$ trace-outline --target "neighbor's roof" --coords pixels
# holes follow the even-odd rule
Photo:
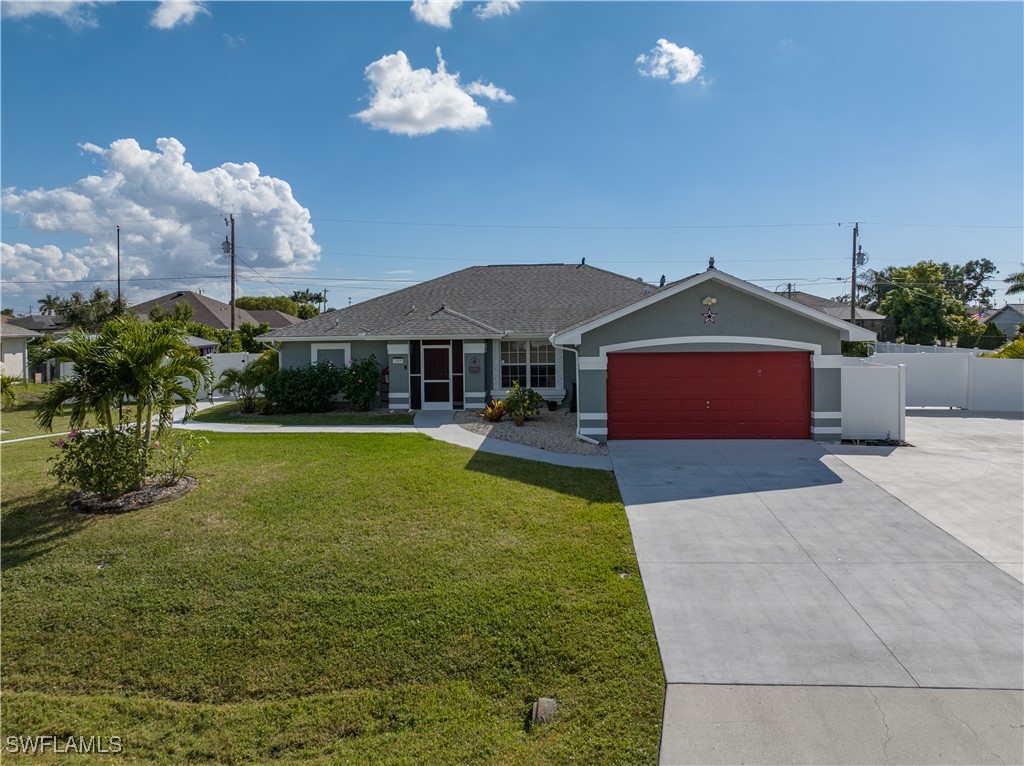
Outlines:
[[[535,265],[474,266],[416,285],[259,336],[260,341],[376,337],[394,339],[432,337],[499,337],[505,333],[546,337],[556,331],[613,308],[630,303],[655,289],[644,282],[582,264],[545,264]]]
[[[189,291],[178,291],[133,306],[130,310],[144,320],[148,319],[150,311],[157,305],[173,315],[175,303],[185,302],[194,310],[190,320],[211,327],[230,330],[231,324],[230,305],[201,294]],[[235,328],[244,323],[259,324],[259,322],[245,309],[235,308]]]
[[[838,319],[849,320],[850,306],[848,302],[846,303],[798,291],[791,292],[779,292],[778,294],[806,306],[817,309]],[[883,320],[887,317],[871,310],[856,307],[856,320]]]
[[[25,328],[15,324],[9,319],[0,323],[0,337],[9,338],[24,338],[26,339],[38,337],[42,334],[34,330]]]
[[[62,332],[68,329],[62,318],[50,315],[35,314],[26,316],[16,317],[9,317],[3,324],[14,324],[24,329],[42,332]]]
[[[1024,315],[1024,303],[1008,303],[1002,307],[992,310],[987,310],[985,316],[979,320],[983,323],[987,323],[1008,309],[1015,311],[1020,315]]]
[[[297,317],[278,310],[266,309],[264,310],[248,310],[248,314],[252,316],[258,323],[267,323],[272,330],[299,323],[303,320]]]
[[[203,348],[218,347],[219,343],[218,342],[192,335],[188,335],[184,338],[189,347],[202,349]]]

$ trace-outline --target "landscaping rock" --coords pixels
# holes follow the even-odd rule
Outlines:
[[[563,409],[554,411],[545,410],[531,417],[518,427],[509,417],[497,423],[488,422],[478,415],[479,411],[466,410],[454,412],[454,422],[463,428],[486,437],[498,439],[559,453],[582,455],[608,455],[607,447],[603,445],[596,445],[577,439],[575,435],[576,423],[576,415]]]
[[[183,497],[192,492],[198,485],[197,479],[190,477],[183,477],[172,485],[163,484],[161,479],[148,478],[142,488],[113,499],[103,499],[94,493],[80,492],[73,494],[69,499],[69,506],[73,511],[91,514],[117,514],[130,512]]]
[[[558,704],[555,699],[546,697],[541,697],[532,705],[531,722],[532,725],[544,724],[550,722],[558,710]]]

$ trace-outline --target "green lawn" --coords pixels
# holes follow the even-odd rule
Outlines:
[[[334,411],[319,413],[272,415],[243,415],[238,412],[237,402],[230,402],[206,409],[196,415],[194,420],[211,423],[230,423],[280,425],[284,426],[321,425],[353,426],[366,425],[412,425],[414,417],[411,413],[392,413],[386,414],[343,411]]]
[[[18,383],[15,387],[18,399],[18,404],[14,408],[0,410],[0,429],[7,432],[0,434],[0,440],[7,440],[50,433],[38,426],[33,419],[38,402],[49,388],[48,384],[27,383],[23,385]],[[69,416],[65,414],[54,418],[52,433],[62,433],[70,430],[69,421]]]
[[[1,736],[122,736],[125,763],[580,764],[655,764],[658,755],[664,678],[625,515],[613,478],[608,472],[569,469],[473,452],[413,434],[213,434],[196,470],[201,486],[186,499],[121,516],[87,518],[67,512],[43,467],[50,448],[44,439],[2,447],[3,689]],[[525,724],[530,702],[538,696],[554,696],[562,705],[556,721],[532,731]]]

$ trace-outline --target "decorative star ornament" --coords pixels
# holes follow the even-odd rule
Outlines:
[[[714,324],[717,313],[712,311],[710,307],[704,312],[700,315],[704,318],[704,324],[710,323]]]

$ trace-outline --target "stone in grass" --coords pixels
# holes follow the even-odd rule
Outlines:
[[[531,715],[531,724],[536,725],[550,722],[558,710],[558,703],[554,698],[542,697],[533,703]]]

